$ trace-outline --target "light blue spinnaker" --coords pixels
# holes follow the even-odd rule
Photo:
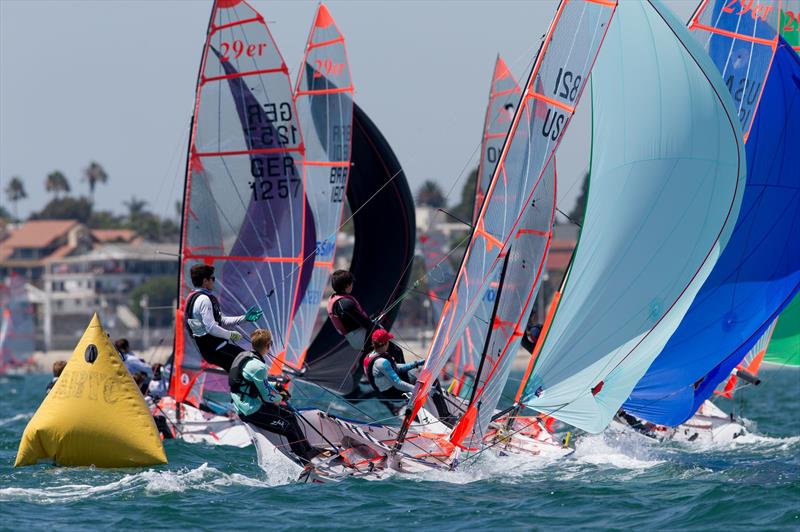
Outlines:
[[[676,328],[729,239],[738,211],[746,170],[742,138],[730,96],[712,62],[682,24],[662,5],[654,1],[621,1],[593,74],[593,147],[590,191],[583,229],[563,295],[524,394],[522,404],[592,433],[603,430]]]

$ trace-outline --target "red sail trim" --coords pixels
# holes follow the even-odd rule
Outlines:
[[[282,72],[288,74],[288,69],[284,63],[281,68],[259,70],[255,71],[243,71],[230,74],[208,77],[203,76],[200,82],[201,86],[210,82],[224,80],[232,79],[256,75],[279,73]]]
[[[350,93],[354,92],[354,88],[351,84],[350,86],[332,89],[320,89],[305,91],[295,91],[295,97],[308,95],[327,94],[346,93]]]
[[[339,38],[334,39],[317,43],[309,43],[307,46],[307,50],[310,50],[339,43],[344,43],[344,37],[340,36]]]
[[[218,31],[229,28],[237,26],[251,23],[256,22],[264,22],[263,17],[259,16],[248,19],[243,19],[238,21],[232,22],[217,26],[212,24],[211,31],[212,35]]]
[[[515,87],[510,89],[507,89],[502,91],[494,92],[490,94],[490,100],[495,98],[498,97],[507,95],[520,92],[520,90],[519,85]]]
[[[728,37],[754,43],[772,47],[774,49],[778,39],[772,40],[764,39],[729,31],[698,23],[692,23],[689,29],[698,29]]]
[[[306,160],[301,163],[306,166],[311,166],[334,167],[350,167],[351,162],[347,161],[310,161]]]
[[[292,152],[301,154],[305,151],[302,145],[295,148],[266,148],[260,149],[240,150],[216,152],[197,152],[194,154],[198,157],[220,157],[224,156],[247,155],[270,154],[287,153]]]
[[[528,98],[539,100],[545,102],[563,110],[569,113],[574,113],[575,107],[566,104],[537,92],[533,91],[529,91]]]
[[[605,6],[613,9],[616,8],[616,1],[610,0],[585,0],[585,1]]]
[[[517,238],[522,234],[532,234],[544,237],[550,238],[552,234],[551,232],[548,232],[530,229],[520,229],[517,233]]]
[[[303,259],[302,255],[294,257],[266,257],[244,256],[220,255],[191,254],[187,253],[185,259],[201,260],[208,261],[225,261],[230,260],[248,262],[273,263],[302,263]]]

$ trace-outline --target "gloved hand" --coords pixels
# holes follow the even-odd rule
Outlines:
[[[263,311],[256,304],[248,309],[245,315],[245,320],[249,322],[254,322],[260,319],[263,315]]]
[[[416,368],[424,366],[425,362],[425,360],[416,360],[418,361],[414,362],[414,367]]]
[[[242,334],[237,331],[232,331],[231,330],[230,341],[235,343],[242,339]]]

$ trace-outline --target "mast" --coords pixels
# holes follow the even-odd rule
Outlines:
[[[300,67],[294,95],[300,127],[303,133],[305,152],[303,171],[307,199],[305,216],[313,220],[316,235],[314,251],[305,256],[303,266],[311,269],[310,279],[304,293],[298,294],[299,305],[292,319],[292,327],[285,356],[276,357],[270,372],[277,374],[285,367],[295,370],[302,369],[320,309],[320,302],[327,287],[333,267],[338,230],[341,224],[350,172],[354,91],[344,37],[324,4],[319,4],[309,35],[304,58]]]

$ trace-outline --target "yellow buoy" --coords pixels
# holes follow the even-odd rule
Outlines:
[[[166,455],[151,414],[140,392],[95,314],[68,362],[63,372],[26,427],[19,445],[15,466],[31,465],[43,460],[66,466],[133,467],[167,463]]]

